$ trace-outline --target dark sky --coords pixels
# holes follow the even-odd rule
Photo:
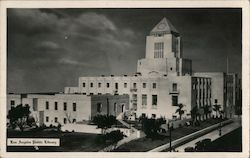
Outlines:
[[[241,9],[8,9],[8,47],[7,58],[8,74],[7,76],[8,92],[48,92],[63,91],[63,86],[77,86],[79,76],[85,76],[110,75],[133,74],[136,70],[137,60],[145,57],[145,40],[151,29],[164,17],[168,18],[182,36],[183,50],[183,54],[185,58],[193,59],[193,70],[201,72],[226,71],[226,58],[228,55],[229,63],[229,71],[234,72],[241,73],[242,60],[241,41]]]

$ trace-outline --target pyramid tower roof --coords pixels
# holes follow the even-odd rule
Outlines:
[[[174,34],[179,35],[179,33],[167,18],[164,17],[155,27],[151,30],[150,35],[161,34]]]

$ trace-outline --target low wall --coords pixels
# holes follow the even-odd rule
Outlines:
[[[122,128],[112,127],[114,128],[110,128],[105,131],[108,133],[112,131],[119,130],[122,132],[124,132],[122,133],[128,137],[131,135],[132,131],[131,129],[126,128]]]
[[[78,132],[86,133],[101,134],[102,132],[102,130],[95,125],[79,124],[66,124],[62,126],[61,129],[62,131],[66,131],[73,132],[71,131]]]
[[[173,128],[179,128],[181,124],[182,127],[183,125],[184,127],[185,123],[190,121],[193,119],[186,119],[182,120],[170,121],[169,123],[173,125]]]
[[[220,126],[220,123],[223,127],[224,126],[233,122],[232,120],[228,120],[221,122],[206,128],[193,133],[189,135],[187,135],[176,140],[172,141],[172,147],[174,148],[192,140],[198,137],[206,134],[216,129]],[[162,151],[169,148],[169,143],[168,143],[164,145],[163,145],[149,151],[150,152],[157,152]]]

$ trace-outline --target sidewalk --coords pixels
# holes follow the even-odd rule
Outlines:
[[[219,136],[219,130],[215,130],[198,138],[191,141],[176,148],[175,149],[175,150],[180,152],[184,152],[184,149],[187,147],[195,147],[195,143],[202,140],[208,138],[212,140],[210,141],[213,141],[226,134],[229,133],[238,128],[241,126],[241,120],[239,119],[234,119],[234,122],[221,128],[222,134],[223,135]]]

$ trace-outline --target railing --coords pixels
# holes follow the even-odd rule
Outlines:
[[[130,91],[133,92],[137,92],[137,88],[131,88]]]
[[[169,94],[179,94],[180,92],[180,90],[178,89],[169,89]]]

